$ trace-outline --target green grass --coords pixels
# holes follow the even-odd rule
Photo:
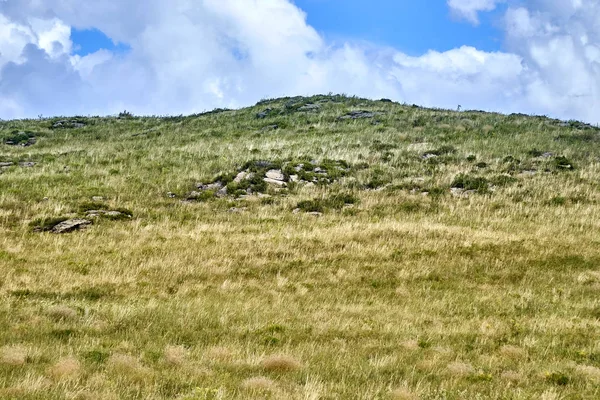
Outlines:
[[[596,399],[600,397],[600,255],[600,150],[595,146],[600,130],[573,121],[566,125],[545,117],[431,109],[343,96],[264,100],[254,107],[164,118],[123,115],[119,118],[81,117],[64,119],[0,121],[0,139],[18,132],[35,132],[37,142],[29,147],[0,145],[0,160],[37,162],[33,168],[12,166],[0,173],[0,399]],[[85,230],[59,235],[47,232],[59,219],[84,217],[89,210],[121,211],[127,218],[99,218]],[[292,174],[315,184],[292,184],[281,190],[255,178],[233,185],[237,172],[249,169],[259,175],[280,167],[287,180]],[[197,186],[219,180],[230,189],[226,198],[205,192],[188,199]],[[378,113],[373,118],[339,119],[355,109]],[[74,121],[86,126],[51,128],[59,120]],[[239,197],[248,187],[264,194]],[[320,108],[301,111],[306,104],[320,104]],[[467,190],[456,196],[451,187]],[[256,115],[269,108],[264,119]]]

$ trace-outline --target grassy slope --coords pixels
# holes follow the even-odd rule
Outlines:
[[[0,161],[37,161],[35,168],[9,167],[0,177],[0,398],[37,399],[165,399],[412,399],[600,399],[600,256],[599,131],[562,127],[547,118],[425,109],[337,96],[316,112],[286,112],[285,99],[241,110],[181,118],[88,118],[86,128],[50,130],[51,121],[9,121],[0,123],[0,137],[17,130],[37,132],[37,144],[24,148],[0,145]],[[342,159],[354,165],[368,163],[335,185],[298,188],[272,199],[220,199],[190,203],[166,197],[168,190],[184,196],[197,183],[234,170],[250,160],[303,159]],[[93,196],[104,196],[109,207],[130,209],[135,215],[131,221],[100,221],[84,231],[63,235],[31,232],[31,220],[72,215]],[[507,171],[517,180],[491,191],[462,197],[450,194],[451,183],[460,172],[496,182]],[[336,193],[351,193],[361,201],[353,207],[327,210],[322,217],[291,212],[300,200],[327,198]],[[337,117],[356,109],[380,111],[378,126],[371,119],[339,121]],[[457,151],[424,161],[423,152],[452,145]],[[555,166],[558,155],[567,157],[577,168],[569,171]],[[268,106],[277,111],[261,120],[254,116]],[[531,149],[555,153],[551,158],[533,157]],[[232,207],[248,207],[244,213],[227,212]],[[277,123],[279,130],[260,130]],[[522,163],[504,160],[509,154]],[[536,169],[536,175],[521,172]]]

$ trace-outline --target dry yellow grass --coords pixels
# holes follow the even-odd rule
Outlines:
[[[47,309],[46,314],[51,318],[56,321],[71,321],[77,319],[78,315],[77,311],[67,306],[57,305],[59,306],[52,306]]]
[[[165,348],[164,355],[165,361],[169,364],[176,366],[180,366],[185,362],[188,355],[188,351],[182,346],[168,346]]]
[[[263,359],[260,364],[263,369],[267,371],[276,372],[289,372],[296,371],[302,368],[302,363],[294,358],[290,356],[284,355],[271,355]]]
[[[272,380],[268,378],[259,376],[260,377],[255,377],[249,378],[243,381],[241,385],[242,389],[253,391],[266,392],[273,391],[276,387],[276,383]]]
[[[391,399],[394,400],[418,400],[421,398],[420,397],[409,390],[405,388],[400,388],[393,391],[392,391],[391,395]]]
[[[27,349],[21,346],[6,346],[1,348],[0,349],[0,363],[10,366],[20,366],[25,364],[27,359]]]
[[[76,358],[72,357],[67,357],[61,359],[54,364],[48,371],[48,375],[54,379],[60,380],[76,378],[79,374],[81,370],[81,364]]]

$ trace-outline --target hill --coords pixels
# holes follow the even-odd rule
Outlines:
[[[125,112],[118,117],[82,117],[0,122],[0,368],[0,398],[37,399],[554,399],[565,398],[592,399],[600,398],[600,252],[600,129],[575,121],[566,122],[538,116],[430,109],[390,102],[331,95],[264,100],[253,107],[176,117],[137,117]]]

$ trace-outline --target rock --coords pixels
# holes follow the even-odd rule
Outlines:
[[[106,216],[114,218],[119,217],[126,216],[127,218],[131,218],[131,215],[128,215],[118,211],[105,211],[104,214]]]
[[[319,217],[323,215],[323,213],[319,212],[308,212],[307,215],[309,215]]]
[[[262,128],[261,131],[264,131],[275,130],[279,129],[279,126],[276,124],[272,125],[268,125]]]
[[[303,170],[304,166],[304,164],[299,164],[294,168],[296,172],[299,172]]]
[[[45,201],[49,201],[49,198],[47,197],[45,197],[41,200]]]
[[[311,103],[309,103],[307,104],[302,106],[298,108],[298,111],[316,111],[320,109],[321,107],[320,105]]]
[[[299,182],[299,176],[297,175],[291,175],[290,177],[290,181],[293,182]]]
[[[274,170],[270,170],[265,174],[266,178],[273,180],[280,181],[284,181],[285,179],[285,177],[281,170],[277,170],[273,169]]]
[[[71,220],[64,221],[58,224],[52,228],[51,232],[58,234],[66,233],[81,229],[93,223],[89,220],[83,219],[69,219]]]
[[[261,112],[257,113],[256,116],[259,119],[263,119],[269,116],[269,114],[273,111],[271,108],[267,108]]]
[[[219,189],[216,194],[217,197],[226,197],[228,193],[227,191],[227,187],[222,187],[224,188]]]
[[[222,182],[218,181],[207,185],[200,183],[197,184],[197,189],[204,191],[209,190],[217,191],[223,188],[224,186]]]
[[[96,202],[100,202],[104,201],[104,197],[100,196],[93,196],[92,199],[92,201]]]
[[[286,186],[286,183],[283,181],[270,178],[263,178],[264,182],[277,185],[280,186]]]
[[[549,158],[555,155],[551,152],[546,152],[541,155],[542,158]]]
[[[200,197],[201,195],[201,193],[196,191],[192,191],[187,197],[187,200],[194,200]]]
[[[428,153],[424,154],[423,154],[421,158],[424,160],[428,160],[429,159],[439,157],[435,154]]]
[[[21,167],[29,168],[34,166],[37,164],[34,162],[20,162],[19,165]]]
[[[167,192],[167,197],[171,198],[175,198],[178,196],[175,193],[171,192]]]
[[[357,111],[352,111],[347,114],[338,118],[341,120],[346,119],[361,119],[372,118],[379,114],[379,113],[372,112],[361,110]]]
[[[295,208],[292,212],[293,214],[297,214],[300,213],[301,209],[299,208]]]
[[[233,213],[240,213],[244,212],[247,208],[239,208],[233,207],[229,209],[228,212]]]
[[[7,168],[15,164],[12,162],[0,162],[0,168]]]
[[[54,129],[62,128],[66,129],[73,128],[82,128],[86,126],[86,124],[80,121],[74,120],[60,120],[53,124],[51,128]]]
[[[242,182],[244,180],[252,179],[253,175],[253,174],[247,171],[243,171],[239,173],[238,174],[234,179],[233,182],[238,183]]]

